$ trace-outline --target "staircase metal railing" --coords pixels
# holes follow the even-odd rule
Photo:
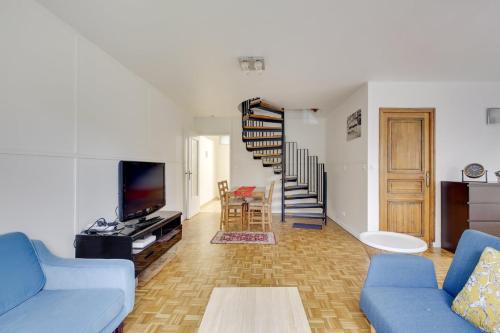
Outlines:
[[[310,155],[309,149],[303,148],[298,148],[297,142],[285,142],[286,146],[285,151],[288,158],[284,168],[284,177],[281,178],[286,180],[286,178],[294,180],[298,186],[303,185],[307,187],[303,189],[309,194],[315,194],[316,202],[321,205],[324,217],[324,222],[326,223],[327,186],[327,176],[324,163],[319,163],[319,158],[315,155]],[[285,185],[282,189],[282,196],[285,197]],[[283,214],[286,206],[284,205],[282,214]]]
[[[283,120],[282,124],[282,128],[281,155],[281,222],[284,223],[285,221],[285,198],[284,193],[285,193],[284,189],[286,185],[286,166],[287,160],[286,147],[285,124],[285,113],[283,112],[282,118]]]

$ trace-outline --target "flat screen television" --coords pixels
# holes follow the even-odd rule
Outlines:
[[[138,219],[143,220],[148,215],[160,209],[165,206],[165,163],[126,161],[119,161],[119,218],[121,222],[133,219]]]

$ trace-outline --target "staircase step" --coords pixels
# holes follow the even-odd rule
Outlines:
[[[283,128],[279,127],[275,127],[257,126],[243,126],[243,131],[246,132],[256,132],[254,131],[263,132],[281,132]]]
[[[297,176],[287,176],[285,179],[286,182],[293,182],[297,181]]]
[[[284,215],[286,216],[284,217],[291,218],[303,218],[316,219],[320,219],[324,220],[324,216],[323,213],[289,213]]]
[[[302,199],[317,198],[317,194],[315,193],[302,193],[304,194],[299,194],[285,195],[285,200],[291,200]]]
[[[281,155],[278,154],[280,153],[275,154],[279,156],[262,156],[261,159],[265,161],[273,162],[277,162],[277,161],[281,162]],[[274,154],[270,154],[268,155],[272,155]]]
[[[285,186],[284,190],[287,191],[303,190],[307,190],[308,189],[308,185],[292,185],[288,186]]]
[[[280,141],[283,139],[282,135],[267,135],[263,136],[247,137],[244,137],[242,138],[243,142],[248,142],[267,141],[274,141],[272,140]]]
[[[256,153],[258,154],[254,154],[253,157],[254,159],[271,158],[279,158],[281,157],[281,153]]]
[[[319,203],[298,203],[296,204],[286,204],[285,207],[287,209],[300,209],[317,208],[323,208],[323,205]]]
[[[254,108],[270,112],[277,114],[284,114],[284,110],[274,106],[259,99],[252,102],[250,106],[250,109],[254,109]]]
[[[267,122],[276,123],[282,123],[283,121],[283,119],[281,118],[263,115],[251,114],[245,117],[244,120],[254,120]]]
[[[263,162],[263,166],[266,167],[270,167],[279,165],[283,164],[280,162]]]
[[[266,145],[262,146],[248,146],[245,148],[249,151],[253,151],[268,150],[277,149],[281,149],[282,146],[280,145]]]

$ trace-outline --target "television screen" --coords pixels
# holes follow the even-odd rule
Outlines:
[[[119,166],[119,214],[120,222],[143,217],[156,211],[165,206],[165,164],[163,163],[120,161]]]

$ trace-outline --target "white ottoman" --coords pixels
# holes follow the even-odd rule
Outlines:
[[[416,237],[405,234],[392,232],[380,231],[373,232],[364,232],[360,234],[360,239],[364,246],[366,251],[370,258],[374,255],[384,253],[416,254],[419,255],[428,249],[428,247],[426,242]]]

